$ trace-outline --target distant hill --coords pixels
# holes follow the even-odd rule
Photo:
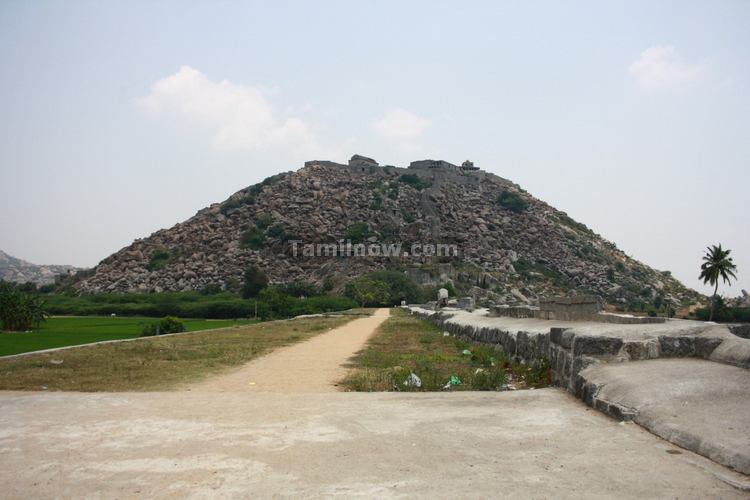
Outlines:
[[[73,266],[65,265],[37,265],[9,255],[0,249],[0,280],[9,282],[22,283],[32,282],[38,285],[42,285],[54,283],[56,275],[62,274],[75,273],[81,269]]]
[[[484,304],[507,303],[557,294],[594,293],[615,304],[662,297],[681,305],[700,299],[700,295],[679,282],[667,271],[658,271],[630,257],[583,224],[533,196],[514,183],[478,168],[468,161],[459,166],[442,161],[425,160],[412,162],[408,168],[378,165],[374,160],[355,155],[347,165],[326,161],[310,161],[295,172],[281,173],[237,192],[224,201],[202,209],[192,218],[137,241],[107,258],[90,271],[77,276],[76,290],[89,293],[200,290],[210,286],[237,290],[249,265],[262,269],[273,282],[307,281],[339,291],[353,278],[374,270],[386,268],[402,270],[420,285],[433,286],[451,282],[460,294],[472,295]],[[461,253],[457,258],[410,254],[387,257],[309,256],[299,255],[299,244],[308,243],[335,245],[342,240],[354,243],[402,243],[407,252],[413,244],[455,244]],[[295,240],[298,246],[298,256],[294,255]]]

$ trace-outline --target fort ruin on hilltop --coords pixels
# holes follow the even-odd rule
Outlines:
[[[374,174],[383,173],[410,174],[429,179],[436,182],[445,181],[450,181],[462,184],[476,184],[490,174],[475,166],[472,161],[466,160],[459,166],[444,160],[436,160],[428,159],[412,161],[407,168],[388,165],[381,165],[374,159],[354,153],[346,165],[328,160],[314,160],[305,162],[304,167],[319,166],[341,168],[357,173]]]

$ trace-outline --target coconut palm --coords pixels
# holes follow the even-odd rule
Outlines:
[[[713,320],[715,306],[719,280],[720,277],[726,284],[731,284],[730,278],[736,279],[735,272],[737,268],[729,254],[732,252],[729,249],[723,250],[720,244],[708,247],[703,257],[703,262],[699,279],[703,279],[704,284],[710,284],[714,286],[714,292],[712,297],[709,321]]]

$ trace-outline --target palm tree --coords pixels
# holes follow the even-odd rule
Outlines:
[[[714,245],[707,247],[707,250],[703,257],[703,262],[699,279],[703,279],[704,284],[709,284],[714,285],[715,289],[712,297],[709,321],[713,320],[715,306],[719,280],[720,276],[725,283],[731,284],[730,277],[736,280],[736,276],[734,272],[737,268],[732,259],[729,255],[731,251],[730,249],[723,250],[720,243],[718,246]]]

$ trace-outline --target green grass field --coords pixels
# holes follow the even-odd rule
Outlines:
[[[305,340],[367,314],[372,311],[350,311],[342,315],[265,322],[182,335],[146,337],[135,341],[80,346],[56,352],[34,353],[20,357],[0,359],[0,390],[99,391],[128,391],[171,390],[199,380],[232,367],[241,365],[274,349]],[[232,322],[194,320],[190,326],[194,329],[201,326],[211,327]],[[98,319],[101,328],[113,325],[105,323],[109,318],[59,318],[66,320],[88,320],[93,324]]]
[[[143,325],[158,321],[158,318],[134,317],[90,317],[53,317],[42,323],[41,327],[31,332],[0,332],[0,356],[8,355],[59,347],[84,344],[106,340],[112,340],[132,338],[140,336]],[[187,331],[196,331],[251,324],[254,320],[223,320],[183,319]]]

